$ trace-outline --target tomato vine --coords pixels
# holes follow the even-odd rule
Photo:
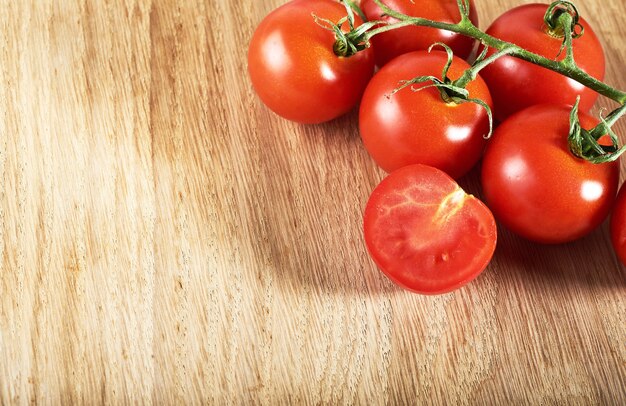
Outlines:
[[[410,16],[390,8],[381,0],[373,0],[386,15],[394,18],[398,21],[390,24],[380,21],[371,21],[366,24],[368,29],[362,28],[355,34],[342,36],[342,42],[347,39],[353,43],[349,46],[343,45],[335,50],[347,49],[352,50],[367,47],[371,38],[384,32],[412,25],[441,29],[461,34],[479,40],[484,48],[494,48],[497,52],[487,58],[480,58],[468,69],[464,75],[452,84],[456,88],[462,88],[475,77],[480,70],[501,56],[509,55],[553,71],[570,78],[606,97],[615,101],[621,105],[613,111],[594,128],[586,131],[576,124],[577,120],[573,113],[570,140],[570,148],[573,154],[594,163],[610,162],[615,160],[626,151],[626,147],[619,147],[617,138],[610,128],[626,111],[626,92],[615,88],[585,72],[576,64],[573,46],[573,40],[585,34],[579,21],[580,16],[577,9],[573,3],[567,0],[558,0],[549,5],[544,18],[548,33],[554,37],[563,38],[563,44],[559,53],[553,60],[527,50],[519,46],[492,36],[476,27],[469,18],[469,2],[465,0],[456,0],[462,19],[457,23],[448,23]],[[608,133],[613,142],[609,147],[596,143],[601,136]],[[342,0],[347,9],[353,10],[356,6],[347,0]],[[562,60],[556,60],[564,49],[566,54]],[[340,51],[338,56],[349,56],[351,53]],[[577,105],[572,110],[576,111]]]

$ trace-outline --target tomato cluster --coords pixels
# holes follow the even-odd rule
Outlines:
[[[511,56],[502,56],[490,64],[460,90],[453,85],[470,67],[471,58],[482,50],[472,38],[433,28],[408,26],[375,34],[364,48],[347,57],[337,53],[338,38],[369,23],[373,28],[396,22],[372,0],[362,0],[360,6],[367,23],[336,0],[292,0],[268,15],[260,24],[251,41],[248,56],[250,80],[259,97],[273,111],[287,119],[303,123],[316,123],[331,120],[354,108],[360,102],[359,125],[363,143],[374,161],[389,174],[374,190],[363,213],[366,246],[373,260],[390,279],[409,290],[425,294],[445,293],[464,285],[485,270],[495,250],[497,237],[495,220],[524,238],[541,243],[564,243],[584,236],[603,222],[613,208],[618,187],[619,162],[596,164],[572,155],[569,145],[572,106],[580,97],[578,122],[587,131],[599,123],[587,114],[598,94],[565,76]],[[564,58],[563,39],[546,29],[544,21],[547,5],[533,4],[513,8],[494,21],[485,32],[547,58]],[[386,0],[385,5],[406,15],[455,24],[461,17],[457,0]],[[601,81],[604,74],[604,52],[592,29],[582,18],[579,22],[585,33],[572,41],[578,67]],[[626,261],[626,191],[620,194],[611,227],[612,239],[621,259]],[[455,182],[482,160],[481,178],[486,204],[467,194]],[[447,45],[450,54],[429,48],[435,41]],[[473,2],[466,16],[476,25],[478,20]],[[499,124],[491,136],[490,109]],[[495,53],[490,49],[483,52],[483,58]]]

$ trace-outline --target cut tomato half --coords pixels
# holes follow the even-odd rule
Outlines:
[[[370,197],[364,212],[364,236],[369,253],[380,269],[393,281],[406,289],[423,294],[441,294],[457,289],[474,279],[486,268],[492,257],[496,246],[497,230],[494,218],[489,209],[478,199],[465,193],[455,181],[441,170],[426,165],[410,165],[393,172],[377,186]]]

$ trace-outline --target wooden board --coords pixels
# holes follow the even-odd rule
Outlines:
[[[444,404],[626,404],[626,273],[612,253],[606,224],[581,241],[558,247],[537,246],[500,229],[497,254],[486,272],[470,286],[445,296],[423,297],[400,290],[383,277],[366,254],[361,233],[361,212],[371,190],[383,176],[361,146],[355,113],[327,124],[310,126],[291,124],[270,113],[255,96],[246,77],[246,49],[255,25],[284,0],[244,0],[0,1],[0,363],[0,404],[137,403],[281,404],[285,403]],[[622,0],[577,1],[605,45],[608,62],[606,81],[626,90],[625,4]],[[519,0],[477,1],[483,27]],[[462,182],[471,192],[480,193],[475,173]],[[626,120],[615,128],[625,135]]]

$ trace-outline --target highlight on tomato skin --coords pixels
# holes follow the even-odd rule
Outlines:
[[[486,203],[500,223],[523,238],[542,244],[558,244],[573,241],[590,233],[606,219],[613,205],[618,188],[619,176],[619,161],[597,164],[575,157],[569,149],[568,138],[571,106],[537,105],[521,111],[505,120],[495,131],[483,156],[481,180]],[[590,129],[598,124],[597,120],[585,113],[579,112],[581,128]]]
[[[364,237],[369,254],[382,272],[398,285],[416,293],[431,295],[446,293],[462,287],[477,277],[488,265],[496,248],[497,232],[495,220],[488,208],[479,200],[463,191],[455,181],[442,171],[429,166],[418,164],[404,167],[388,175],[372,192],[364,212]]]
[[[251,83],[258,96],[267,107],[285,119],[304,124],[322,123],[337,118],[354,108],[359,101],[366,86],[373,74],[375,66],[372,48],[365,49],[349,57],[339,57],[334,53],[335,33],[317,23],[315,17],[326,19],[335,23],[346,16],[346,8],[340,3],[333,0],[292,0],[273,11],[262,20],[252,37],[248,52],[248,71]],[[361,25],[362,21],[355,15],[355,27]],[[346,31],[350,28],[347,22],[341,26]]]
[[[622,264],[626,265],[626,184],[623,184],[616,199],[610,221],[610,233],[612,245],[614,250]]]

